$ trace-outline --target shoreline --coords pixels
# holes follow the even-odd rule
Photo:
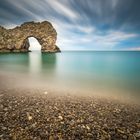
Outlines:
[[[54,92],[47,91],[36,89],[26,90],[22,90],[17,89],[4,91],[0,93],[0,111],[1,109],[0,118],[0,139],[28,139],[40,140],[38,139],[52,140],[59,139],[63,140],[68,139],[66,140],[73,139],[71,140],[78,139],[125,139],[134,140],[140,138],[140,119],[139,121],[140,114],[139,105],[134,105],[113,100],[91,96],[78,96],[70,94],[58,94]]]

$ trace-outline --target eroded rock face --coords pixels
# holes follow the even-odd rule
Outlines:
[[[33,37],[36,38],[42,47],[41,50],[43,52],[60,52],[60,50],[56,45],[57,34],[56,30],[55,30],[50,22],[46,21],[42,22],[28,22],[24,23],[20,26],[18,26],[12,29],[6,29],[0,26],[0,52],[28,52],[29,50],[29,45],[30,47],[28,40],[29,37]]]

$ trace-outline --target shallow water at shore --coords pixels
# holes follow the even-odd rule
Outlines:
[[[1,81],[0,83],[1,89],[8,88],[40,88],[46,88],[46,90],[51,90],[56,92],[60,91],[62,93],[63,92],[79,94],[103,96],[106,97],[120,98],[122,100],[132,100],[135,102],[140,102],[140,52],[91,52],[65,52],[54,54],[47,54],[38,52],[34,52],[21,54],[12,53],[14,54],[0,54],[0,77]]]

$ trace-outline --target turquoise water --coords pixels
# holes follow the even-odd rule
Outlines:
[[[34,52],[21,54],[11,53],[13,54],[0,54],[0,70],[1,74],[10,75],[15,78],[12,82],[13,82],[13,86],[19,85],[21,80],[22,85],[26,85],[39,86],[49,87],[60,90],[64,90],[67,92],[71,92],[76,91],[77,94],[83,93],[88,94],[108,95],[116,97],[116,96],[120,96],[122,98],[126,98],[135,99],[140,101],[140,52],[134,52],[136,51],[131,52],[127,51],[118,52],[108,51],[110,52],[92,51],[83,52],[77,51],[72,51],[68,52],[65,52],[53,54],[47,54],[38,52]]]

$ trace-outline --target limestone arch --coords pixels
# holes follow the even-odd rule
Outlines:
[[[29,50],[29,44],[28,39],[29,37],[33,37],[37,39],[41,46],[41,51],[44,52],[60,52],[60,50],[57,46],[56,44],[57,34],[56,30],[53,27],[51,23],[47,21],[42,21],[44,22],[27,22],[23,24],[20,26],[14,27],[16,28],[10,29],[0,28],[1,29],[3,33],[1,34],[0,35],[0,44],[1,42],[0,48],[0,52],[6,51],[15,52],[28,52]],[[5,41],[1,40],[4,38]]]

